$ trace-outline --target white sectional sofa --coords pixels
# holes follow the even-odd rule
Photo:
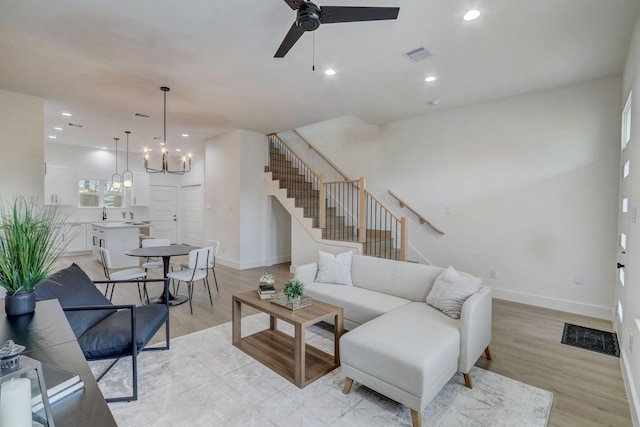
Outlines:
[[[456,372],[462,372],[468,387],[472,386],[469,370],[483,353],[490,359],[492,297],[490,288],[482,286],[464,301],[459,319],[453,318],[425,302],[435,282],[444,272],[444,268],[406,262],[388,260],[353,254],[351,262],[350,278],[353,285],[317,282],[318,262],[297,267],[294,276],[305,284],[305,293],[312,297],[344,308],[344,326],[348,331],[340,338],[340,353],[342,369],[347,378],[344,392],[348,393],[354,380],[409,407],[414,425],[421,426],[421,411]],[[460,273],[461,277],[474,277],[464,273]]]

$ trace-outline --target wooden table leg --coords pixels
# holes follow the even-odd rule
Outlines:
[[[335,315],[334,324],[334,360],[336,364],[340,365],[340,356],[339,345],[340,337],[344,334],[343,312],[339,312]]]
[[[232,343],[235,344],[241,341],[241,302],[234,297],[233,296],[232,307]]]
[[[270,328],[271,330],[275,330],[277,325],[277,320],[274,316],[270,316]]]
[[[306,362],[305,339],[305,328],[300,324],[295,324],[295,340],[294,363],[294,384],[300,388],[304,387],[305,379],[305,366]]]

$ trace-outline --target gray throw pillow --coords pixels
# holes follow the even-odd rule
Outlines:
[[[482,279],[477,277],[462,275],[455,270],[451,265],[439,275],[426,299],[427,304],[431,305],[454,319],[459,319],[461,314],[462,307],[467,298],[476,293],[481,288]]]

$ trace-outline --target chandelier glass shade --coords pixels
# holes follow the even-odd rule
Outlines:
[[[133,184],[133,174],[129,169],[128,163],[129,145],[129,136],[131,132],[129,131],[125,131],[127,143],[126,160],[126,170],[122,172],[122,181],[125,188],[131,188]]]
[[[164,96],[163,125],[163,146],[161,159],[161,163],[159,167],[152,167],[149,165],[150,159],[149,151],[145,147],[144,160],[144,166],[147,173],[167,173],[183,175],[184,174],[191,171],[191,154],[182,158],[180,162],[181,168],[177,169],[170,169],[169,164],[169,153],[167,148],[166,131],[167,93],[170,89],[164,86],[160,88],[163,92]]]
[[[114,138],[116,147],[115,150],[115,154],[116,168],[115,172],[112,176],[111,178],[112,184],[113,189],[119,190],[121,187],[122,176],[118,173],[118,164],[117,166],[118,158],[118,148],[117,150],[118,142],[119,138]]]

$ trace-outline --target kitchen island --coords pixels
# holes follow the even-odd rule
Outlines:
[[[125,255],[126,251],[140,247],[140,236],[141,228],[148,228],[150,224],[142,222],[105,222],[103,223],[92,223],[92,233],[93,253],[100,259],[99,248],[102,247],[109,250],[113,268],[139,267],[139,259]]]

